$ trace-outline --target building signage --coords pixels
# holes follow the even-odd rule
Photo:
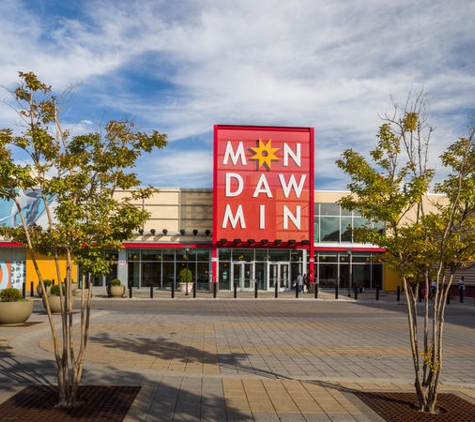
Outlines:
[[[214,239],[241,240],[245,242],[252,240],[258,243],[265,239],[270,243],[290,243],[306,241],[313,241],[313,162],[313,128],[268,127],[216,125],[214,131]]]

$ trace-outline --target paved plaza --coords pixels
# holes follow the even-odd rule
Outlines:
[[[317,300],[310,294],[301,294],[297,300],[294,293],[281,294],[277,300],[269,293],[254,298],[252,293],[242,294],[235,300],[232,293],[219,292],[217,299],[203,294],[196,298],[178,293],[172,300],[167,293],[157,292],[152,299],[144,291],[135,293],[133,298],[109,299],[98,293],[93,300],[91,328],[82,385],[138,385],[141,389],[125,421],[377,421],[381,419],[353,395],[353,391],[413,391],[413,367],[410,355],[405,304],[396,301],[395,295],[383,295],[376,301],[373,293],[363,293],[356,301],[343,295],[336,301],[332,293],[321,293]],[[55,383],[55,371],[48,322],[40,302],[36,300],[34,313],[25,327],[0,327],[0,402],[5,401],[25,385]],[[475,404],[475,307],[472,297],[462,304],[453,299],[447,310],[444,338],[444,363],[440,392],[452,392]]]

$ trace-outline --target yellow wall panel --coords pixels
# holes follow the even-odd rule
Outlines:
[[[55,263],[53,257],[46,256],[42,255],[38,255],[37,258],[38,267],[41,273],[44,281],[46,279],[55,280],[55,284],[58,284],[58,276],[57,276]],[[35,287],[39,284],[39,280],[30,254],[27,251],[26,268],[26,280],[28,287],[30,282],[33,282]],[[66,259],[60,259],[59,265],[62,279],[66,278]],[[73,281],[77,281],[77,267],[73,264]]]

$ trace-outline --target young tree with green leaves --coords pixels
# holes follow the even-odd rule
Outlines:
[[[65,289],[59,289],[62,306],[60,336],[46,299],[45,303],[53,339],[55,357],[58,369],[58,405],[63,406],[74,406],[78,400],[77,391],[81,378],[85,352],[89,334],[92,285],[86,278],[108,274],[112,269],[104,251],[121,249],[123,240],[131,238],[133,232],[142,226],[149,216],[147,212],[133,204],[154,194],[156,189],[149,187],[141,188],[137,176],[132,172],[140,155],[167,146],[166,135],[154,131],[150,134],[137,131],[130,121],[109,121],[100,132],[74,136],[64,129],[60,120],[61,103],[48,85],[41,82],[33,72],[19,72],[21,82],[12,94],[14,108],[22,123],[18,134],[11,129],[0,129],[0,198],[11,201],[15,204],[21,223],[15,227],[0,226],[0,235],[22,243],[29,251],[39,282],[46,292],[37,258],[41,253],[51,257],[55,264],[57,281],[64,280]],[[46,227],[29,223],[21,202],[21,193],[29,189],[35,190],[47,216]],[[78,339],[73,333],[72,292],[73,264],[77,265],[83,275],[83,287],[81,291],[80,334]],[[15,159],[13,149],[23,152],[22,160]],[[59,264],[66,260],[66,272]]]
[[[435,414],[439,382],[442,369],[442,344],[445,308],[455,272],[475,259],[475,149],[474,142],[475,130],[471,131],[469,137],[460,139],[447,148],[440,158],[442,166],[447,167],[448,175],[444,181],[434,184],[434,193],[442,194],[436,202],[429,202],[427,195],[435,174],[434,170],[428,167],[429,147],[432,130],[426,123],[427,102],[423,92],[414,97],[410,95],[404,108],[395,107],[393,116],[385,116],[379,130],[377,146],[369,154],[369,159],[351,149],[345,150],[336,164],[352,179],[348,186],[351,193],[338,201],[342,207],[349,210],[357,210],[371,222],[383,222],[386,226],[386,231],[375,231],[368,226],[355,230],[355,236],[358,241],[367,242],[386,248],[385,261],[401,278],[407,306],[411,353],[415,372],[415,387],[421,412]],[[418,323],[419,291],[422,287],[424,292],[422,329]],[[434,280],[436,285],[433,297],[429,298],[430,284]]]

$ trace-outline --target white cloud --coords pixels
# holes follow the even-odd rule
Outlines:
[[[333,158],[348,146],[366,151],[374,145],[380,115],[392,109],[390,95],[403,102],[411,89],[425,88],[431,102],[437,156],[442,148],[466,131],[467,117],[475,109],[473,64],[475,3],[465,0],[437,3],[427,0],[415,2],[407,0],[381,2],[376,0],[347,1],[299,0],[235,0],[131,1],[94,0],[67,5],[57,2],[65,11],[63,15],[53,15],[60,7],[31,7],[25,2],[6,0],[0,6],[0,23],[2,68],[1,83],[10,87],[16,79],[17,70],[34,70],[46,82],[61,90],[73,83],[82,82],[76,97],[80,104],[77,120],[111,118],[131,118],[144,128],[154,128],[169,134],[170,141],[188,147],[188,136],[211,137],[212,125],[218,123],[314,126],[316,135],[318,168],[337,178]],[[198,165],[192,156],[210,157],[212,143],[201,144],[204,150],[180,156],[192,162],[178,168],[174,167],[174,154],[161,151],[157,154],[161,169],[175,176],[172,180],[150,175],[150,180],[195,181],[198,186],[211,186],[210,168]],[[9,122],[4,110],[0,110],[0,122]],[[336,183],[347,185],[342,176]]]
[[[155,186],[162,187],[169,187],[188,188],[200,186],[205,187],[211,187],[209,180],[212,180],[213,158],[211,151],[182,150],[170,149],[165,148],[153,157],[148,156],[141,159],[138,167],[136,170],[139,179]]]

